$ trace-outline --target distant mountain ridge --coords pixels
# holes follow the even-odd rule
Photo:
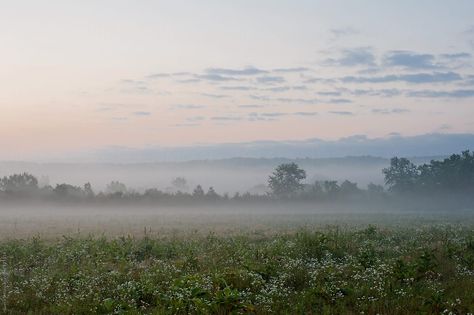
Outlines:
[[[56,159],[62,161],[69,161],[125,163],[142,163],[172,161],[217,160],[239,157],[244,158],[286,158],[290,159],[303,158],[338,158],[352,156],[370,156],[388,158],[395,156],[415,157],[438,156],[444,156],[460,152],[467,149],[474,149],[474,134],[443,134],[437,133],[406,137],[396,135],[384,138],[370,138],[362,135],[332,140],[311,139],[300,141],[260,141],[240,143],[229,143],[187,146],[179,147],[166,147],[154,146],[143,148],[108,147],[81,153],[71,154],[68,158]]]

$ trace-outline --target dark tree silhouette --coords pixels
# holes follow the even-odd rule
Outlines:
[[[206,194],[206,198],[210,200],[216,200],[220,198],[220,197],[216,192],[213,187],[209,187],[208,192]]]
[[[433,160],[428,164],[420,165],[419,170],[420,174],[417,183],[419,189],[427,191],[439,190],[450,191],[464,191],[474,189],[474,151],[472,154],[468,151],[464,151],[460,154],[454,154],[442,161],[437,161]]]
[[[194,190],[192,195],[194,196],[192,197],[203,198],[205,195],[205,193],[201,185],[197,185]]]
[[[412,191],[415,187],[416,182],[418,174],[418,171],[416,166],[406,158],[401,158],[395,157],[390,160],[390,167],[382,169],[382,171],[385,177],[385,182],[388,186],[390,191],[397,192],[405,192]]]
[[[89,182],[85,184],[84,185],[84,189],[83,189],[85,194],[88,198],[92,198],[96,195],[95,194],[92,188],[92,186]]]
[[[286,164],[282,164],[277,167],[273,173],[269,176],[268,183],[272,193],[274,196],[287,198],[289,197],[293,197],[304,188],[302,182],[306,177],[306,172],[302,169],[295,163],[288,163]]]
[[[323,182],[324,193],[325,192],[327,196],[335,197],[340,191],[340,187],[337,182],[338,181],[331,180],[327,180]]]
[[[59,184],[55,187],[53,191],[57,196],[65,198],[65,197],[70,198],[80,198],[85,196],[84,191],[79,187],[78,187],[68,184],[62,183],[64,184]]]
[[[357,183],[351,182],[349,180],[345,180],[340,186],[340,193],[343,195],[353,195],[357,194],[361,192],[362,191],[358,188]]]
[[[373,183],[369,183],[367,186],[367,192],[372,195],[382,194],[384,191],[384,187],[382,185],[378,185]]]
[[[311,185],[310,192],[310,193],[312,196],[313,197],[319,198],[324,196],[324,192],[323,183],[320,181],[315,181],[313,185]]]
[[[3,177],[0,181],[0,187],[4,192],[9,193],[30,193],[36,191],[38,188],[38,181],[36,177],[30,174],[26,173],[20,174],[14,174],[7,177]]]

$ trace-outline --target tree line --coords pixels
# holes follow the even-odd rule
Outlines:
[[[432,160],[430,163],[417,166],[407,159],[395,157],[391,159],[390,166],[382,171],[385,177],[385,182],[390,192],[403,193],[444,192],[459,192],[474,193],[474,153],[467,150],[459,154],[453,154],[449,157],[441,161]]]
[[[382,170],[385,181],[385,187],[371,183],[364,189],[360,188],[358,184],[347,180],[340,182],[333,180],[316,181],[312,183],[305,183],[306,171],[302,169],[295,163],[286,163],[278,165],[268,179],[268,187],[269,191],[265,194],[237,193],[231,196],[227,194],[218,194],[212,186],[206,190],[199,184],[190,192],[184,177],[175,178],[172,183],[175,189],[172,193],[153,188],[148,189],[141,193],[129,190],[124,183],[113,181],[107,185],[105,191],[96,193],[89,182],[80,187],[65,183],[58,184],[54,187],[47,185],[40,187],[36,177],[28,173],[14,174],[0,179],[0,198],[5,199],[18,199],[39,198],[49,200],[79,200],[100,201],[117,200],[180,201],[253,201],[278,200],[328,200],[354,198],[385,198],[391,195],[417,194],[446,192],[465,193],[470,194],[474,193],[474,154],[469,151],[465,151],[460,154],[454,154],[443,160],[439,161],[433,160],[428,164],[416,165],[406,158],[393,157],[390,161],[390,166]]]

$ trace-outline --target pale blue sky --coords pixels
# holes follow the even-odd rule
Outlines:
[[[20,158],[51,151],[86,150],[114,145],[136,147],[155,145],[178,146],[193,144],[269,140],[334,139],[360,134],[370,137],[385,137],[393,133],[410,136],[435,132],[474,133],[474,1],[255,1],[91,1],[34,1],[16,0],[0,2],[0,70],[0,112],[0,134],[16,136],[0,138],[0,146],[9,148],[9,154],[0,158]]]

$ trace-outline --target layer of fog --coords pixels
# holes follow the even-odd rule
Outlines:
[[[142,193],[146,188],[157,188],[164,191],[171,189],[173,179],[177,177],[185,177],[190,192],[198,183],[206,188],[212,186],[219,194],[239,192],[263,193],[268,177],[278,164],[294,161],[307,172],[306,183],[313,183],[317,180],[348,180],[358,183],[360,188],[364,188],[368,183],[383,184],[382,168],[389,166],[389,160],[384,158],[366,157],[348,157],[346,158],[314,159],[254,159],[238,158],[222,160],[213,160],[165,163],[131,164],[77,164],[55,163],[5,162],[0,162],[0,177],[16,173],[28,172],[38,177],[42,186],[48,184],[54,187],[56,184],[65,183],[80,186],[87,182],[91,183],[93,188],[96,192],[103,191],[111,181],[119,181],[124,183],[130,188]],[[419,158],[414,162],[425,162],[430,158]]]
[[[372,224],[382,227],[418,227],[422,225],[444,224],[463,225],[474,224],[474,216],[473,207],[456,204],[456,200],[410,201],[393,201],[389,202],[381,200],[377,202],[288,203],[280,202],[269,204],[242,204],[187,206],[146,206],[142,205],[124,206],[86,206],[75,204],[0,204],[0,239],[13,239],[35,237],[54,239],[64,236],[98,237],[102,235],[110,237],[125,236],[130,235],[134,237],[152,236],[157,237],[171,237],[180,235],[216,233],[224,235],[255,233],[269,234],[283,232],[294,232],[301,228],[324,228],[330,226],[337,226],[341,228],[362,227]]]

